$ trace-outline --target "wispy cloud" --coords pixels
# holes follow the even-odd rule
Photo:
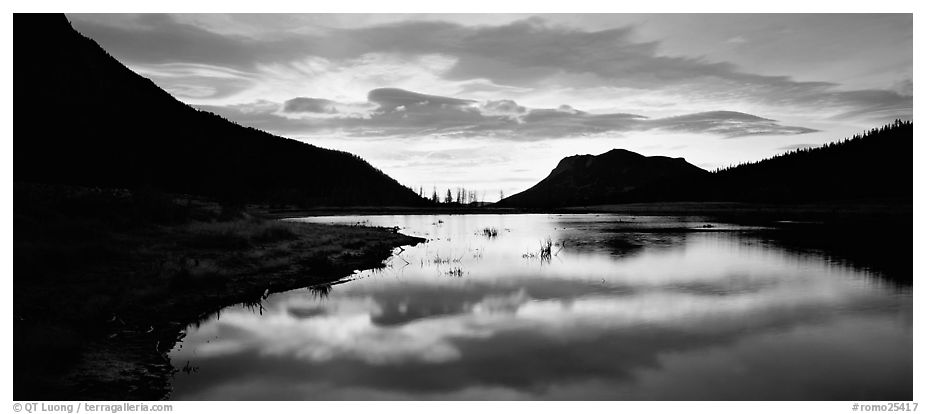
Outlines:
[[[706,169],[773,156],[793,141],[817,146],[897,118],[912,118],[912,19],[911,15],[607,15],[305,15],[69,15],[78,30],[99,42],[112,55],[183,101],[253,127],[360,155],[407,185],[467,185],[493,193],[518,191],[542,178],[564,155],[599,153],[618,147],[651,155],[681,156]]]
[[[517,104],[514,100],[479,101],[419,93],[392,88],[370,90],[367,104],[342,103],[320,98],[297,97],[276,105],[265,101],[242,105],[200,107],[240,122],[282,133],[309,134],[313,132],[337,130],[348,136],[416,136],[437,135],[445,137],[492,137],[517,141],[565,138],[599,134],[654,130],[663,130],[710,134],[731,138],[759,135],[793,135],[814,132],[811,128],[783,125],[774,120],[735,111],[711,111],[671,117],[651,119],[641,115],[618,113],[593,114],[564,105],[557,108],[530,108]],[[366,105],[368,112],[358,113],[355,109]],[[338,108],[352,108],[347,112],[340,112]]]
[[[285,101],[283,105],[283,112],[298,113],[324,113],[333,114],[338,112],[336,107],[337,103],[328,99],[314,98],[299,97]]]
[[[216,33],[191,24],[181,23],[169,15],[141,15],[127,25],[117,26],[87,20],[80,27],[128,62],[141,66],[171,64],[184,64],[225,68],[236,71],[253,72],[277,65],[290,65],[312,56],[341,66],[373,54],[403,56],[443,55],[449,57],[451,63],[440,76],[448,82],[483,81],[501,88],[589,88],[603,85],[640,90],[681,90],[691,98],[753,102],[777,106],[803,106],[830,112],[840,118],[871,115],[878,118],[911,114],[912,96],[907,90],[875,89],[846,90],[834,82],[797,80],[789,75],[775,76],[744,71],[735,64],[696,56],[670,56],[659,53],[659,42],[637,40],[633,26],[591,31],[554,24],[539,16],[495,26],[468,26],[456,23],[433,21],[405,21],[359,28],[318,30],[312,33],[282,34],[260,37]],[[220,78],[226,94],[236,87],[226,78]],[[739,45],[747,39],[742,36],[732,36],[728,41]],[[237,83],[239,89],[247,85]]]

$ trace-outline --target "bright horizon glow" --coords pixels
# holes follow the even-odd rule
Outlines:
[[[646,155],[681,157],[706,170],[764,158],[801,146],[814,146],[839,140],[898,118],[912,119],[912,15],[870,14],[843,15],[667,14],[516,15],[512,14],[410,15],[380,14],[322,15],[116,15],[68,14],[76,29],[100,43],[109,53],[184,102],[219,114],[231,120],[315,145],[355,153],[405,185],[426,190],[462,187],[480,192],[488,202],[526,189],[545,177],[561,158],[578,154],[599,154],[619,147]]]

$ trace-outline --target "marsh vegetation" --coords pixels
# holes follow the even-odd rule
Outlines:
[[[181,327],[222,307],[238,302],[259,302],[264,294],[338,279],[357,269],[380,267],[394,247],[421,241],[390,229],[361,226],[335,226],[261,219],[248,213],[243,206],[230,206],[193,198],[160,194],[73,187],[18,185],[14,213],[14,259],[16,264],[14,302],[14,346],[16,354],[16,398],[25,399],[51,395],[84,399],[120,397],[134,399],[157,399],[165,395],[170,367],[163,354],[171,348]]]

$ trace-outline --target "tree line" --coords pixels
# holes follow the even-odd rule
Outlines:
[[[704,194],[714,199],[754,201],[799,202],[803,201],[887,198],[912,198],[912,161],[913,127],[912,122],[897,119],[891,123],[856,134],[849,138],[817,147],[796,149],[755,162],[747,162],[714,171],[712,183]]]
[[[855,146],[860,146],[863,140],[877,136],[883,139],[896,141],[904,136],[912,136],[912,121],[904,121],[896,118],[892,123],[886,124],[878,128],[873,128],[864,132],[855,134],[850,138],[846,138],[840,141],[831,142],[815,147],[798,148],[757,161],[744,162],[734,165],[718,168],[712,171],[719,175],[734,174],[742,171],[790,161],[809,159],[822,156],[827,153],[838,151]]]
[[[480,191],[468,189],[464,187],[450,187],[443,190],[438,190],[437,186],[433,186],[430,192],[426,191],[423,185],[416,190],[412,189],[420,198],[428,201],[434,204],[439,204],[468,205],[472,204],[479,205],[486,203],[486,191]],[[504,191],[499,189],[499,199],[504,199]]]

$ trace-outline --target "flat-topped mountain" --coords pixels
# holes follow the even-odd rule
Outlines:
[[[506,198],[496,205],[501,206],[532,207],[547,207],[641,201],[660,197],[653,189],[676,186],[682,183],[701,180],[710,173],[679,158],[656,156],[647,157],[633,152],[621,149],[615,149],[599,155],[577,155],[563,158],[547,177],[529,189]]]
[[[131,71],[92,40],[75,31],[64,15],[15,14],[14,21],[14,181],[110,187],[148,188],[171,192],[203,195],[240,201],[264,201],[304,205],[419,205],[426,202],[410,190],[355,155],[318,147],[236,124],[211,113],[198,110],[179,101],[147,79]]]
[[[500,201],[496,206],[538,208],[662,201],[723,201],[775,203],[832,202],[855,202],[861,200],[912,200],[913,166],[911,160],[913,137],[912,121],[897,121],[844,140],[812,148],[797,149],[756,162],[749,162],[712,172],[708,172],[688,163],[684,159],[655,156],[647,157],[625,150],[617,149],[598,155],[578,155],[564,158],[546,178],[531,188]]]

